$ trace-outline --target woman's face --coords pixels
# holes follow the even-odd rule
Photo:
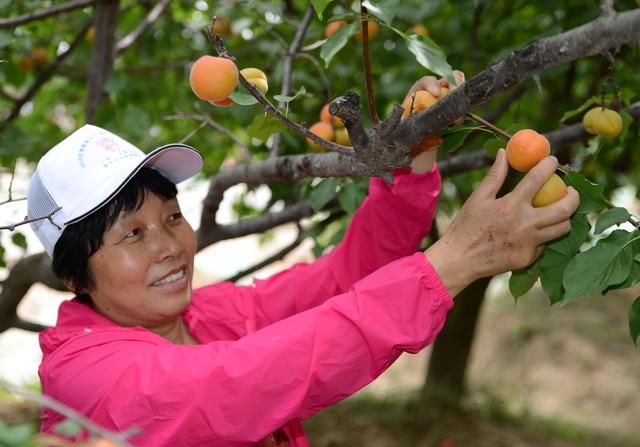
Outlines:
[[[103,245],[88,259],[88,266],[93,278],[94,285],[88,290],[95,308],[103,315],[124,326],[138,325],[151,329],[172,323],[178,319],[181,313],[191,303],[193,267],[196,244],[194,231],[182,215],[176,199],[165,200],[148,192],[141,207],[119,217],[113,226],[103,234]]]

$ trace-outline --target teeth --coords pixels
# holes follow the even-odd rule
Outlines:
[[[184,277],[185,273],[184,269],[176,273],[170,275],[158,281],[153,284],[155,286],[160,286],[165,285],[178,280]]]

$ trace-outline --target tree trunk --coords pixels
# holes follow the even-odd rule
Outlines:
[[[97,3],[94,22],[95,30],[95,37],[88,70],[88,90],[85,105],[85,119],[88,124],[94,122],[96,109],[100,105],[104,98],[104,87],[112,72],[115,55],[115,33],[119,9],[119,0],[102,0]]]
[[[423,399],[436,399],[457,405],[464,396],[466,390],[465,375],[480,310],[491,278],[483,278],[476,281],[463,290],[456,298],[455,306],[449,313],[444,327],[434,343],[432,353],[430,357],[426,379],[422,394]]]

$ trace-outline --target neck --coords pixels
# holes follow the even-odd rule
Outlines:
[[[148,328],[153,332],[165,338],[175,344],[198,344],[197,340],[191,335],[186,324],[180,317],[173,322],[160,326]]]

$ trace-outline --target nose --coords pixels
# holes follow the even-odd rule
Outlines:
[[[184,248],[178,234],[170,228],[164,225],[158,227],[153,237],[153,243],[155,259],[159,262],[177,257],[181,254]]]

